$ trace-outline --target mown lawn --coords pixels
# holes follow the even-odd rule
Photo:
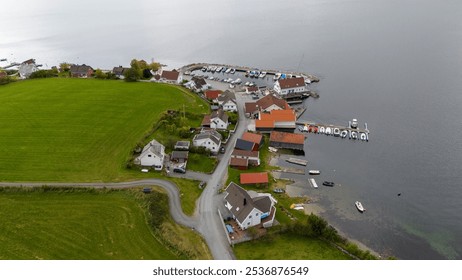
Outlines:
[[[318,239],[305,237],[294,234],[284,233],[286,234],[275,234],[270,237],[266,237],[256,240],[235,245],[234,250],[237,258],[243,260],[346,260],[351,259],[350,257],[328,243]]]
[[[71,79],[58,78],[52,79],[29,80],[13,83],[0,88],[0,154],[0,181],[118,181],[135,178],[139,175],[124,169],[133,149],[154,126],[164,111],[171,109],[205,113],[209,111],[204,101],[182,89],[169,85],[149,83],[128,83],[121,81],[106,81],[91,79]]]
[[[205,155],[194,153],[189,153],[189,156],[187,165],[187,169],[189,170],[206,173],[211,173],[214,169],[217,163],[217,159],[215,158],[209,157]]]
[[[128,191],[80,190],[52,191],[15,189],[11,190],[0,190],[0,214],[2,226],[0,228],[0,259],[176,259],[178,258],[156,239],[147,223],[146,215],[133,195]]]

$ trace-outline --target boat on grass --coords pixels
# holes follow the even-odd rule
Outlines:
[[[361,202],[357,201],[356,200],[355,205],[358,210],[358,211],[363,212],[366,210],[363,206]]]

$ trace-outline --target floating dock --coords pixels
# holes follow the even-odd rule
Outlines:
[[[285,160],[287,161],[287,162],[299,165],[306,166],[308,162],[309,161],[295,158],[289,158]]]
[[[273,170],[273,172],[287,173],[296,174],[304,175],[305,173],[305,171],[301,169],[289,168],[285,168],[283,169],[277,170]]]
[[[318,186],[314,178],[310,178],[309,181],[312,187],[314,188],[318,188]]]
[[[331,135],[342,138],[348,137],[349,139],[358,140],[368,141],[370,132],[367,126],[366,122],[363,129],[359,128],[351,128],[351,122],[346,126],[330,124],[326,124],[318,123],[310,121],[304,121],[300,120],[295,123],[299,126],[299,130],[302,132]]]

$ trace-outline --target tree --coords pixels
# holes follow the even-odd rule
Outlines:
[[[107,79],[107,74],[105,73],[100,69],[96,69],[95,72],[95,78],[100,79]]]
[[[145,79],[149,79],[153,76],[150,69],[147,68],[143,70],[143,78]]]
[[[158,71],[160,67],[160,63],[156,62],[153,62],[148,65],[148,69],[149,69],[155,72],[156,71]]]
[[[61,64],[60,62],[59,69],[61,72],[65,71],[69,71],[70,69],[70,64],[66,62],[62,62]]]
[[[140,63],[138,60],[134,59],[130,62],[131,68],[135,72],[137,79],[140,79],[142,76],[142,64],[144,63]]]
[[[139,77],[139,76],[136,70],[130,68],[125,71],[124,72],[124,80],[128,82],[134,82],[138,81]]]

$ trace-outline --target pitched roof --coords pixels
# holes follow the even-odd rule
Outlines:
[[[202,121],[201,125],[204,126],[210,126],[211,118],[210,120],[210,115],[205,115]]]
[[[185,148],[189,148],[190,145],[190,141],[177,141],[175,145],[175,148],[180,147]]]
[[[217,118],[221,119],[223,122],[227,123],[229,118],[228,116],[223,109],[219,109],[219,110],[212,112],[212,114],[210,116],[210,120]]]
[[[151,141],[146,145],[144,147],[142,151],[142,152],[138,158],[141,158],[151,153],[161,158],[164,156],[164,151],[165,147],[157,141],[154,139]]]
[[[268,173],[266,172],[260,172],[258,173],[241,173],[240,176],[240,183],[243,184],[251,184],[268,183]]]
[[[286,143],[295,144],[304,144],[305,137],[303,134],[285,133],[287,132],[272,131],[270,137],[270,141]]]
[[[289,105],[288,104],[284,99],[280,98],[277,97],[271,94],[269,94],[256,101],[256,103],[260,109],[264,110],[273,105],[275,105],[284,110],[290,109]]]
[[[221,94],[217,99],[219,102],[226,102],[230,99],[234,101],[235,99],[235,94],[232,92],[228,90],[227,90]]]
[[[231,158],[230,161],[230,166],[244,167],[248,167],[248,159],[242,158]]]
[[[296,117],[294,111],[291,109],[287,110],[273,110],[269,113],[261,113],[260,116],[260,120],[265,121],[272,121],[276,122],[283,121],[295,121]]]
[[[270,212],[271,210],[272,202],[270,196],[266,195],[259,196],[252,198],[245,189],[232,182],[231,182],[226,189],[227,195],[226,193],[225,199],[231,206],[230,210],[235,217],[238,221],[240,223],[244,222],[245,220],[252,211],[255,208],[259,210],[264,213]]]
[[[263,137],[261,134],[257,134],[249,132],[244,132],[241,138],[241,139],[252,142],[258,144],[262,143]]]
[[[247,86],[247,91],[250,92],[257,92],[258,91],[258,87],[254,86],[249,86],[248,88]]]
[[[193,141],[196,140],[198,140],[209,139],[215,143],[215,144],[220,145],[221,142],[221,135],[218,133],[220,136],[219,138],[215,133],[214,133],[211,131],[202,131],[202,132],[194,136]]]
[[[246,102],[245,105],[245,112],[248,113],[252,113],[257,111],[258,107],[257,108],[257,103],[255,102]]]
[[[220,90],[207,90],[205,93],[205,97],[208,99],[212,100],[218,98],[218,96],[223,92]]]
[[[259,152],[257,151],[252,151],[242,150],[234,149],[232,153],[232,157],[238,156],[243,157],[249,157],[258,158],[259,156]]]
[[[117,66],[119,67],[114,67],[112,71],[115,75],[123,75],[124,71],[128,70],[130,68],[121,67],[123,66]]]
[[[236,140],[235,149],[248,151],[252,151],[255,145],[255,143],[250,141],[247,141],[242,139],[238,139]]]
[[[256,128],[274,128],[274,120],[255,120],[255,124]]]
[[[297,87],[305,86],[305,82],[303,78],[301,77],[299,78],[294,78],[282,79],[278,81],[281,88],[282,89],[292,88]]]
[[[205,85],[207,84],[207,83],[204,78],[197,77],[193,77],[192,80],[195,84],[195,86],[200,88]]]
[[[175,70],[171,71],[163,70],[161,76],[161,78],[163,78],[167,80],[173,81],[177,81],[179,76],[179,72]]]
[[[81,65],[77,65],[73,64],[75,65],[71,65],[70,70],[71,73],[76,74],[87,74],[87,73],[90,69],[93,70],[92,67],[85,65],[86,64]]]

